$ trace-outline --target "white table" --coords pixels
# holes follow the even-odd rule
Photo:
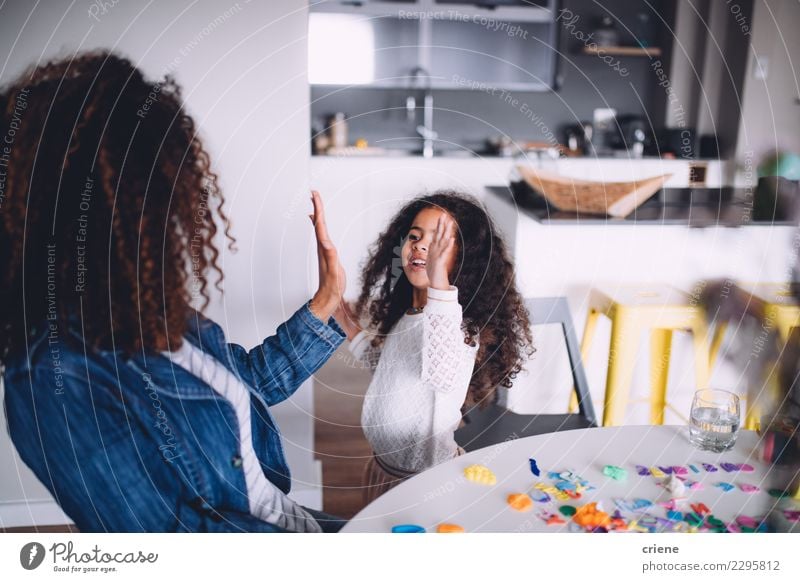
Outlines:
[[[547,525],[538,514],[542,509],[558,514],[560,505],[578,506],[597,500],[610,515],[616,508],[613,500],[643,498],[657,503],[648,510],[651,515],[666,518],[666,509],[658,504],[673,497],[659,484],[663,479],[637,474],[636,466],[684,466],[689,470],[688,479],[701,483],[701,489],[687,491],[683,509],[691,511],[689,504],[703,502],[715,517],[727,523],[739,516],[762,517],[775,508],[798,509],[798,503],[789,499],[775,499],[766,492],[774,485],[768,471],[769,465],[761,462],[758,448],[759,438],[755,432],[741,431],[734,449],[720,454],[700,451],[689,445],[687,427],[667,426],[628,426],[567,431],[514,440],[469,453],[428,470],[394,488],[365,508],[346,525],[342,532],[390,532],[394,525],[416,524],[433,533],[440,523],[460,524],[467,532],[547,532],[570,531],[570,519],[563,525]],[[513,509],[506,502],[509,494],[530,492],[536,482],[554,483],[546,473],[571,470],[597,489],[584,492],[581,499],[535,503],[532,511],[520,512]],[[491,487],[465,480],[463,469],[472,464],[486,465],[497,476],[497,483]],[[627,469],[627,480],[617,482],[601,473],[607,464]],[[746,464],[754,468],[752,472],[725,472],[719,463]],[[800,531],[800,523],[784,521],[784,531]],[[747,494],[739,488],[741,484],[756,485],[761,491]],[[530,457],[536,460],[541,473],[538,478],[530,471]],[[715,485],[724,481],[737,487],[727,492]],[[708,472],[701,463],[715,465],[717,472]],[[691,463],[700,471],[696,474],[688,467]]]

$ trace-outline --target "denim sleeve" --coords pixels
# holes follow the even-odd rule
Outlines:
[[[227,344],[239,373],[245,378],[249,378],[269,406],[277,404],[291,396],[301,384],[322,366],[345,340],[347,336],[333,318],[326,323],[317,318],[311,311],[307,302],[290,318],[278,327],[276,334],[265,339],[261,345],[249,351],[237,344]]]
[[[188,487],[191,480],[182,475],[178,465],[168,462],[161,453],[158,440],[137,408],[114,396],[134,387],[126,387],[121,391],[76,377],[63,375],[63,390],[54,393],[51,375],[38,370],[6,379],[6,404],[9,431],[20,456],[48,489],[65,512],[82,532],[239,532],[243,531],[276,532],[280,529],[251,515],[235,512],[217,513]]]

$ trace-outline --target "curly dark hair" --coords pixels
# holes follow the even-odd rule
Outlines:
[[[228,221],[222,209],[224,200],[191,116],[186,114],[178,85],[168,76],[161,82],[149,82],[128,59],[100,50],[32,67],[0,92],[0,133],[12,137],[0,170],[6,170],[4,190],[0,190],[0,272],[4,273],[0,296],[0,361],[25,344],[26,337],[47,325],[65,325],[70,317],[80,317],[85,341],[91,346],[132,352],[174,349],[180,346],[194,299],[203,298],[201,310],[209,302],[207,274],[214,269],[218,289],[223,277],[216,263],[219,253],[213,242],[220,224],[232,245]]]
[[[489,404],[497,386],[510,387],[525,362],[534,352],[528,312],[516,287],[514,268],[505,244],[488,213],[475,198],[457,192],[440,190],[432,194],[413,199],[401,209],[371,248],[362,273],[362,289],[355,307],[355,317],[365,317],[377,332],[372,342],[379,346],[412,303],[413,288],[402,270],[397,270],[398,246],[401,248],[416,215],[425,208],[441,209],[451,215],[458,226],[455,268],[450,275],[451,283],[459,288],[459,300],[462,304],[466,343],[474,346],[479,338],[475,368],[468,391],[466,406]]]

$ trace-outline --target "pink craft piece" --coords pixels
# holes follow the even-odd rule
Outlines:
[[[740,466],[740,470],[743,472],[753,472],[755,468],[748,464],[743,464]]]
[[[783,512],[786,519],[793,522],[800,521],[800,510],[784,510]]]
[[[681,502],[685,501],[686,498],[680,497],[682,498],[673,498],[666,502],[660,502],[659,504],[668,510],[672,511],[676,510]]]
[[[739,516],[736,518],[736,522],[739,526],[744,527],[756,528],[758,525],[757,521],[751,517],[747,516]]]
[[[760,488],[756,486],[749,484],[744,483],[739,485],[741,490],[746,493],[752,494],[757,492],[760,491]]]

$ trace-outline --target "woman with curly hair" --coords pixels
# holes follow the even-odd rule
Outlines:
[[[13,137],[13,145],[0,151],[3,189],[0,206],[0,360],[10,434],[18,452],[81,531],[334,531],[343,522],[298,505],[288,497],[290,479],[279,432],[268,408],[288,398],[343,343],[345,335],[332,318],[346,284],[335,248],[328,238],[320,197],[313,193],[315,231],[318,244],[320,286],[315,296],[252,351],[226,341],[223,330],[192,307],[197,303],[208,304],[208,272],[215,271],[217,287],[222,281],[214,239],[220,226],[232,244],[220,190],[192,118],[185,112],[179,87],[170,79],[149,83],[131,62],[107,52],[89,53],[35,67],[0,93],[0,132]]]
[[[402,208],[376,242],[364,267],[362,292],[354,308],[343,302],[335,316],[347,334],[352,355],[375,373],[365,398],[361,423],[374,452],[365,472],[364,496],[367,503],[407,477],[462,453],[455,441],[454,432],[461,420],[461,407],[488,404],[498,386],[508,387],[533,351],[528,314],[515,284],[514,270],[505,246],[486,211],[474,200],[459,193],[443,191],[414,199]],[[362,317],[368,319],[367,330],[362,330],[358,322]]]

